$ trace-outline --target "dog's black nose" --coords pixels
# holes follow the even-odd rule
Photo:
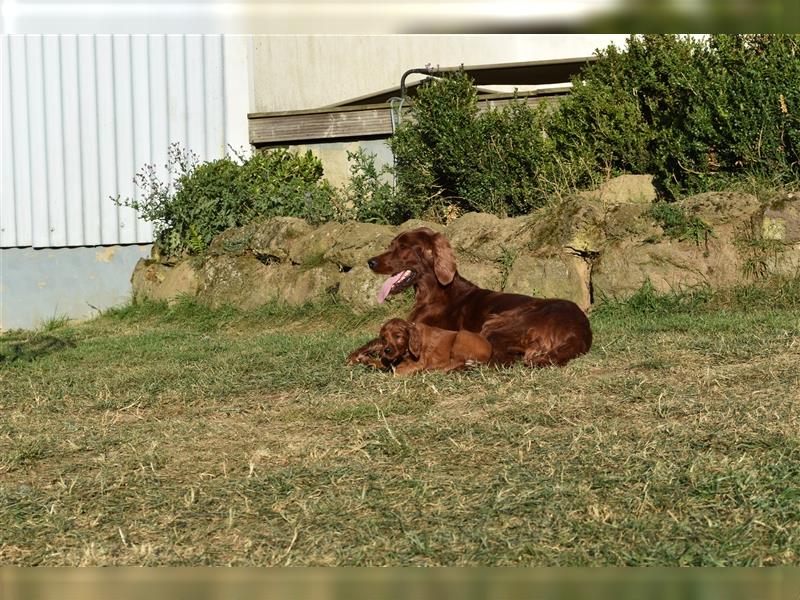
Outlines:
[[[369,259],[367,262],[369,268],[373,270],[375,269],[377,265],[377,261],[374,259]]]

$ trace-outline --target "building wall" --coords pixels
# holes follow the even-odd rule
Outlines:
[[[2,35],[0,39],[0,245],[0,328],[34,327],[51,316],[83,317],[130,298],[130,273],[153,239],[150,224],[138,218],[132,209],[116,206],[110,197],[140,198],[133,184],[134,174],[146,164],[155,164],[161,180],[168,180],[164,167],[170,144],[179,143],[205,160],[221,157],[229,145],[237,149],[248,149],[247,114],[251,109],[248,36],[192,35],[89,35]]]
[[[126,245],[119,246],[48,249],[20,248],[0,249],[0,267],[2,274],[0,281],[0,331],[21,328],[34,328],[51,318],[64,316],[80,319],[97,315],[99,311],[128,302],[131,296],[130,278],[137,260],[150,254],[150,245]]]
[[[325,179],[335,186],[340,187],[346,184],[350,178],[350,163],[347,157],[347,152],[355,152],[361,147],[368,153],[374,155],[374,161],[377,168],[393,164],[393,155],[386,141],[382,139],[373,140],[366,140],[342,142],[322,142],[298,145],[291,145],[287,147],[290,151],[303,153],[310,150],[319,158],[323,166]]]
[[[109,197],[138,198],[140,193],[133,185],[134,174],[145,164],[157,164],[163,178],[169,144],[179,143],[204,159],[220,157],[228,144],[242,148],[248,145],[246,116],[249,106],[246,38],[188,35],[9,35],[0,37],[0,110],[2,131],[0,205],[0,247],[55,247],[142,243],[153,241],[150,224],[140,220],[132,209],[116,206]]]
[[[523,35],[392,35],[386,36],[352,35],[323,36],[315,35],[273,36],[255,36],[253,40],[253,60],[254,112],[267,112],[317,108],[399,85],[402,74],[409,68],[423,67],[427,64],[442,66],[474,65],[591,56],[596,48],[603,48],[612,42],[624,46],[626,35],[592,34],[558,35],[527,34]]]

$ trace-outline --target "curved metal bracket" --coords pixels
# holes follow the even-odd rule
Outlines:
[[[407,70],[401,77],[400,88],[400,94],[402,99],[405,99],[407,89],[405,81],[408,76],[412,74],[422,74],[431,75],[439,71],[438,69],[431,67],[424,67],[422,68],[415,68]]]

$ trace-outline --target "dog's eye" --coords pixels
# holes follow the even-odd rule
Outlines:
[[[391,353],[391,349],[387,347],[387,348],[384,349],[384,353],[389,354]]]

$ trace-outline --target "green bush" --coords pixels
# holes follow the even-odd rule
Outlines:
[[[800,35],[713,35],[705,39],[666,35],[631,36],[625,51],[612,46],[598,53],[598,59],[573,81],[573,92],[555,107],[531,107],[520,102],[478,113],[475,87],[464,72],[422,84],[418,97],[390,143],[396,157],[398,192],[418,213],[435,212],[439,204],[454,204],[464,210],[480,210],[502,215],[524,214],[543,204],[622,173],[651,174],[663,200],[724,187],[744,178],[764,178],[788,184],[800,181]]]
[[[733,181],[749,176],[778,177],[786,183],[800,178],[800,36],[776,35],[714,35],[705,40],[671,35],[631,36],[624,52],[612,46],[598,53],[599,60],[583,71],[582,82],[575,80],[573,92],[556,112],[549,131],[558,152],[566,156],[581,156],[592,172],[653,174],[664,199],[725,187]]]
[[[350,175],[348,182],[343,186],[338,203],[337,218],[341,220],[354,219],[363,222],[386,224],[398,224],[414,216],[414,207],[401,201],[389,180],[393,168],[386,165],[379,169],[375,163],[376,155],[360,148],[354,152],[347,151]]]
[[[173,144],[169,150],[166,168],[169,176],[166,182],[161,180],[154,165],[146,165],[135,175],[134,182],[141,192],[139,199],[113,199],[116,203],[134,208],[143,219],[153,223],[156,243],[165,255],[176,256],[184,253],[203,254],[214,236],[228,228],[245,224],[259,216],[298,216],[314,224],[333,219],[335,190],[324,180],[321,163],[311,152],[296,154],[280,149],[254,154],[250,158],[226,156],[216,160],[200,163],[192,152]]]
[[[447,205],[454,205],[463,211],[489,212],[501,215],[524,213],[543,204],[546,198],[534,184],[543,174],[541,170],[551,145],[544,133],[545,110],[531,109],[520,103],[513,103],[501,109],[478,113],[477,95],[472,82],[466,74],[461,72],[439,80],[431,80],[420,87],[412,109],[391,139],[390,145],[395,156],[398,193],[417,215],[437,216]]]

